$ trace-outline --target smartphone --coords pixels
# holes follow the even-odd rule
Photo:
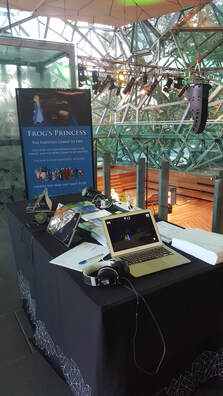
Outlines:
[[[60,229],[55,233],[52,235],[64,244],[65,246],[70,247],[78,225],[80,220],[80,213],[75,213],[71,220],[67,223]]]

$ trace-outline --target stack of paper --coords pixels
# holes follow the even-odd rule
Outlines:
[[[212,232],[210,232],[197,228],[193,229],[187,229],[179,231],[177,235],[172,239],[172,246],[177,248],[212,265],[223,262],[223,235]]]
[[[178,237],[176,236],[180,233],[178,232],[182,232],[182,228],[175,225],[167,222],[165,221],[159,221],[156,223],[162,240],[165,242],[169,243],[172,241],[173,237]]]

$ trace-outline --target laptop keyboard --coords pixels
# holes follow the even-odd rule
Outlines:
[[[172,252],[168,250],[163,247],[158,247],[150,250],[147,250],[142,252],[134,253],[130,255],[122,255],[122,259],[129,265],[131,265],[143,262],[154,259],[170,255],[174,254]]]

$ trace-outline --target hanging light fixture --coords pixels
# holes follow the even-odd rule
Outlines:
[[[102,93],[111,80],[111,76],[109,75],[108,74],[101,84],[98,91],[100,92],[98,93]]]
[[[86,67],[84,65],[80,64],[78,64],[78,79],[79,87],[83,86],[83,81],[84,83],[86,78],[85,73]]]
[[[111,78],[109,88],[109,90],[112,90],[116,88],[115,81],[113,78]]]
[[[187,76],[185,76],[182,81],[182,87],[179,92],[178,95],[178,97],[180,97],[184,95],[184,93],[186,97],[189,97],[189,88],[191,84],[190,78]]]
[[[144,72],[142,78],[142,85],[140,89],[140,95],[144,95],[147,94],[148,87],[147,82],[147,74],[148,73]]]
[[[97,94],[99,87],[100,87],[99,76],[97,71],[92,71],[92,79],[93,83],[92,87],[95,95],[96,94]]]
[[[168,93],[169,93],[169,90],[173,82],[173,79],[168,76],[167,79],[167,81],[163,89],[163,92]]]
[[[118,85],[116,93],[116,96],[119,96],[121,92],[121,89],[126,78],[123,72],[121,70],[118,74],[118,79],[117,77]]]
[[[121,84],[119,83],[117,88],[116,95],[117,96],[119,96],[121,92],[121,88],[122,88]]]
[[[148,73],[144,72],[142,78],[142,83],[143,85],[147,84],[147,74]]]
[[[127,84],[123,91],[123,92],[126,96],[126,94],[131,94],[131,91],[133,86],[135,82],[135,78],[133,76]]]
[[[156,87],[159,83],[159,81],[157,79],[156,77],[150,86],[147,84],[145,85],[143,89],[140,93],[143,94],[147,94],[145,95],[150,96],[153,92]]]
[[[118,80],[120,84],[124,84],[123,83],[125,80],[125,76],[123,72],[121,70],[118,74]]]
[[[183,78],[181,77],[177,77],[174,82],[173,87],[176,89],[182,89],[183,87]]]
[[[185,85],[184,85],[180,91],[179,90],[178,97],[184,96],[183,95],[186,91],[188,87]]]

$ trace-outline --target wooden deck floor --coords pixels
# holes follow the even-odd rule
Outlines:
[[[177,195],[176,200],[176,204],[172,208],[172,213],[168,215],[168,221],[180,226],[187,228],[201,228],[210,232],[212,228],[212,222],[213,202],[203,200],[195,198],[191,198]],[[136,198],[136,190],[129,190],[127,193],[135,200]],[[158,206],[154,206],[150,208],[155,210],[155,213],[158,213]]]
[[[176,203],[172,209],[172,213],[168,215],[168,220],[173,223],[180,226],[187,228],[201,228],[208,231],[211,231],[212,227],[213,200],[205,200],[205,197],[201,196],[194,190],[194,195],[190,196],[185,196],[189,194],[182,192],[178,193],[176,197]],[[134,170],[127,167],[123,169],[113,167],[111,171],[111,175],[117,175],[121,173],[125,173],[126,181],[125,186],[121,185],[123,188],[125,195],[130,195],[133,199],[136,203],[136,191],[135,186],[136,182],[135,180],[130,184],[130,173]],[[102,169],[98,169],[98,175],[99,189],[103,190],[102,181]],[[148,197],[155,193],[159,193],[152,188],[148,190]],[[153,208],[157,214],[158,212],[158,205],[151,207],[152,210]],[[112,187],[116,189],[115,179],[111,181]],[[131,184],[135,187],[125,188],[128,184],[129,187]],[[193,190],[190,190],[190,193],[193,194]],[[119,184],[123,182],[120,180]],[[99,183],[100,177],[101,179]]]
[[[201,228],[210,232],[212,228],[212,222],[213,202],[192,198],[183,197],[181,196],[177,196],[176,205],[173,206],[172,210],[172,214],[168,214],[168,220],[171,222],[186,228]]]

